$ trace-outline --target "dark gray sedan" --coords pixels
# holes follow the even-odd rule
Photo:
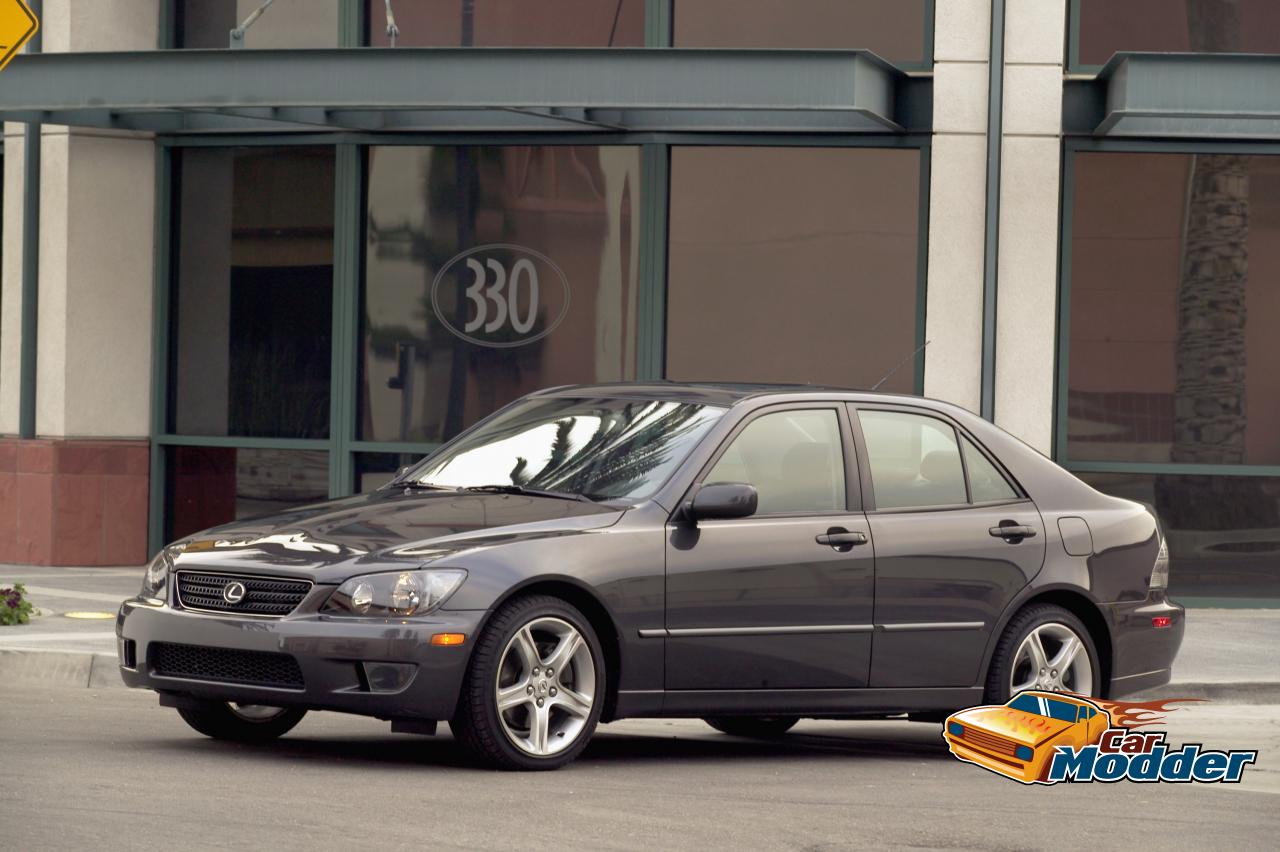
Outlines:
[[[154,690],[195,729],[213,737],[261,741],[286,733],[312,708],[389,719],[393,731],[432,733],[441,719],[482,759],[505,769],[555,769],[582,752],[597,724],[626,717],[695,716],[734,736],[779,736],[801,717],[844,718],[908,714],[927,720],[1031,688],[1111,697],[1166,683],[1184,631],[1184,610],[1167,599],[1168,558],[1155,516],[1138,504],[1100,494],[1015,438],[957,406],[914,397],[812,388],[664,384],[564,387],[530,395],[497,412],[376,492],[211,529],[168,546],[151,562],[139,597],[123,603],[117,622],[121,673],[127,685]]]

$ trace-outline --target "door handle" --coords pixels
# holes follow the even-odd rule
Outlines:
[[[993,537],[997,537],[1007,539],[1019,539],[1033,537],[1037,534],[1035,527],[1027,525],[1021,525],[1011,522],[1002,522],[997,526],[989,527],[989,534]]]
[[[850,532],[836,527],[826,533],[817,535],[814,540],[820,544],[838,548],[842,547],[846,548],[867,543],[867,536],[861,532]]]

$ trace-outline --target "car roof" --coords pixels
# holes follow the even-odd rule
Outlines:
[[[896,400],[917,403],[924,401],[922,397],[820,385],[771,383],[687,382],[656,381],[652,382],[624,382],[582,385],[569,385],[550,388],[537,392],[533,396],[601,396],[628,397],[692,403],[725,407],[731,407],[745,400],[768,396],[806,398],[815,395],[825,395],[854,400]]]

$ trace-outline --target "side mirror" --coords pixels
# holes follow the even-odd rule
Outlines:
[[[744,518],[756,513],[758,506],[758,492],[754,486],[744,483],[717,483],[702,486],[691,500],[687,501],[684,513],[687,520],[695,523],[699,520]]]

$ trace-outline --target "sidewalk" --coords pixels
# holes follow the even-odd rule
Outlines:
[[[0,627],[0,681],[33,680],[97,687],[123,686],[116,670],[114,615],[120,601],[137,593],[144,568],[64,568],[0,565],[0,587],[23,581],[34,605],[44,613],[24,626]],[[1280,665],[1274,650],[1280,647],[1280,609],[1189,609],[1186,635],[1169,685],[1143,694],[1142,698],[1186,697],[1238,703],[1280,704]],[[67,617],[67,612],[107,614],[103,619],[88,619]]]

